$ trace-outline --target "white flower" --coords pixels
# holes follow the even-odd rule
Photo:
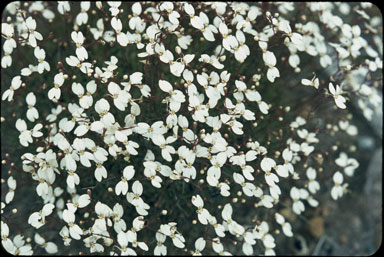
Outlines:
[[[67,185],[71,188],[75,188],[75,185],[78,185],[80,183],[80,179],[78,175],[73,171],[75,170],[69,170],[68,172],[67,181],[66,179]]]
[[[232,47],[233,49],[236,43],[237,43],[237,39],[233,35],[229,35],[229,31],[227,25],[223,22],[221,22],[218,27],[219,31],[222,35],[223,38],[222,43],[223,47],[228,51],[231,51]]]
[[[277,169],[276,170],[277,174],[282,177],[287,177],[289,174],[290,173],[292,174],[294,172],[294,168],[291,162],[293,158],[293,154],[291,150],[289,148],[285,148],[287,149],[284,149],[282,155],[284,160],[284,164],[282,165],[278,165]]]
[[[215,40],[214,33],[217,33],[218,31],[216,27],[214,25],[210,24],[209,23],[209,19],[207,15],[203,12],[200,12],[199,16],[193,16],[191,19],[191,23],[193,27],[199,30],[203,33],[204,38],[209,41],[213,41]]]
[[[267,77],[269,81],[273,83],[274,82],[276,77],[280,77],[280,75],[279,70],[275,67],[276,63],[276,58],[273,52],[267,51],[263,53],[263,59],[265,63],[266,66],[268,66]]]
[[[219,190],[220,190],[220,194],[225,197],[231,196],[230,195],[230,190],[229,192],[230,188],[229,185],[225,183],[219,183],[218,180],[216,185]],[[212,185],[211,183],[210,185]]]
[[[116,203],[113,208],[113,212],[112,214],[114,226],[114,230],[118,233],[121,231],[125,231],[126,229],[126,223],[123,218],[122,218],[124,214],[124,210],[121,204],[117,203]]]
[[[156,121],[150,127],[147,123],[141,122],[136,124],[138,125],[135,127],[135,132],[138,133],[147,138],[152,138],[157,135],[162,135],[167,132],[167,129],[162,121]]]
[[[254,229],[254,234],[255,238],[260,239],[263,241],[263,244],[266,249],[269,248],[273,248],[276,246],[275,241],[275,240],[271,234],[267,232],[269,232],[269,227],[267,222],[263,221],[262,221],[260,225],[256,225]]]
[[[221,167],[225,164],[227,160],[227,156],[225,152],[221,152],[216,155],[212,156],[211,160],[210,161],[212,166],[207,170],[207,180],[209,183],[209,178],[211,177],[217,180],[219,180],[221,176]],[[212,185],[215,186],[216,186],[216,184]]]
[[[349,121],[344,121],[340,120],[339,122],[339,126],[341,130],[345,130],[348,135],[355,136],[358,134],[358,130],[356,126],[352,124],[349,123]],[[362,88],[364,86],[363,84]]]
[[[320,56],[320,64],[323,68],[327,68],[328,66],[332,64],[332,60],[330,56],[328,55],[327,54],[327,47],[325,43],[319,40],[315,40],[315,46]]]
[[[204,225],[208,224],[208,220],[209,220],[211,215],[209,213],[204,207],[203,209],[204,204],[203,199],[199,196],[201,195],[195,195],[197,196],[192,196],[192,202],[194,206],[198,208],[197,212],[198,214],[198,220]]]
[[[342,152],[341,152],[339,156],[335,161],[335,163],[339,166],[344,168],[344,171],[347,176],[353,176],[355,169],[359,167],[359,164],[356,159],[352,158],[349,158],[346,153]]]
[[[299,129],[301,130],[297,130],[297,133],[300,138],[305,139],[307,143],[318,143],[319,141],[318,137],[317,139],[316,137],[316,133],[311,132],[310,134],[306,129]]]
[[[80,3],[81,11],[76,17],[76,24],[79,26],[83,24],[87,24],[88,20],[88,16],[87,11],[89,10],[90,6],[90,2],[88,1],[83,1]]]
[[[129,21],[129,25],[130,29],[134,30],[138,28],[143,21],[142,20],[139,16],[140,15],[142,11],[142,7],[140,2],[137,2],[132,5],[132,8],[133,16]]]
[[[314,194],[320,189],[320,185],[318,181],[314,180],[316,179],[316,170],[314,169],[315,168],[309,167],[306,172],[306,174],[309,180],[308,187],[309,191],[313,194]]]
[[[137,234],[134,228],[131,230],[127,231],[128,241],[133,244],[131,245],[136,248],[137,247],[139,247],[141,250],[148,251],[149,248],[145,242],[138,242],[137,239]]]
[[[51,101],[54,97],[57,101],[60,98],[61,94],[61,92],[60,87],[63,85],[64,81],[64,74],[60,72],[61,73],[56,74],[54,78],[54,87],[49,90],[48,95],[48,97]]]
[[[245,180],[243,176],[241,174],[234,172],[233,175],[234,181],[238,184],[240,184],[245,195],[250,196],[250,197],[253,196],[256,189],[256,187],[254,184],[247,182],[245,182]]]
[[[69,246],[72,239],[70,237],[69,231],[67,227],[65,225],[60,231],[59,233],[62,238],[64,242],[65,247],[66,246]]]
[[[121,231],[117,234],[117,242],[119,243],[121,252],[121,255],[125,256],[129,255],[133,255],[135,256],[137,255],[135,251],[132,249],[128,247],[127,247],[129,242],[128,233]]]
[[[16,188],[16,180],[12,177],[14,176],[10,176],[7,181],[7,186],[8,184],[9,189],[8,193],[5,196],[5,203],[8,204],[13,200],[14,196],[14,192]]]
[[[180,170],[183,174],[183,176],[193,179],[197,178],[196,177],[196,170],[194,166],[193,165],[195,161],[196,157],[196,154],[191,150],[184,146],[180,146],[178,150],[179,156],[179,160],[176,164],[175,166],[176,170]],[[177,165],[180,164],[182,165]]]
[[[48,62],[46,60],[45,62],[46,53],[45,55],[45,50],[37,46],[36,48],[35,46],[34,53],[35,57],[37,58],[39,63],[37,67],[37,70],[40,74],[44,72],[44,70],[50,71],[50,66]]]
[[[16,122],[16,128],[19,130],[20,134],[19,138],[20,142],[23,146],[28,146],[29,143],[32,143],[32,138],[28,130],[27,131],[27,126],[25,121],[20,119],[19,118]]]
[[[199,237],[195,242],[195,246],[196,250],[194,251],[193,256],[201,256],[201,253],[204,249],[206,245],[206,242],[203,237]]]
[[[300,34],[296,32],[292,32],[292,30],[287,20],[281,20],[278,25],[279,29],[280,30],[286,33],[288,37],[289,37],[291,41],[297,48],[302,50],[304,48],[303,44],[303,36]]]
[[[266,208],[271,208],[273,207],[273,203],[274,199],[269,195],[264,195],[262,189],[258,187],[257,187],[255,191],[254,190],[254,195],[257,197],[259,197],[261,201],[257,204],[264,206]]]
[[[74,82],[72,84],[71,90],[72,88],[73,93],[74,93],[78,96],[80,101],[83,97],[84,95],[84,89],[80,83]],[[80,103],[81,106],[81,101]]]
[[[301,82],[302,84],[307,86],[311,86],[317,89],[318,89],[319,85],[319,79],[315,77],[317,76],[315,74],[314,77],[310,80],[306,79],[302,79]]]
[[[87,62],[82,62],[78,57],[74,56],[68,56],[70,57],[66,57],[66,60],[65,58],[67,64],[73,67],[75,67],[79,68],[82,72],[86,74],[91,73],[93,72],[92,65],[91,63]]]
[[[6,40],[5,41],[3,47],[3,49],[6,49],[11,53],[14,48],[16,48],[16,42],[14,38],[13,39],[14,33],[14,29],[13,25],[6,23],[2,23],[1,26],[1,31]],[[4,66],[3,68],[5,68]]]
[[[90,253],[99,252],[101,253],[104,252],[104,248],[101,244],[97,243],[97,241],[100,237],[101,236],[97,236],[93,235],[88,237],[83,240],[85,247],[90,248]]]
[[[252,23],[251,22],[255,20],[261,13],[260,9],[258,7],[254,6],[250,6],[246,19],[243,19],[238,22],[236,26],[237,31],[238,30],[243,29],[244,33],[245,32],[249,31],[252,27]],[[225,8],[225,7],[226,6],[222,7]]]
[[[111,208],[107,205],[102,203],[103,202],[98,201],[95,206],[95,211],[96,213],[98,218],[96,219],[94,224],[92,228],[96,233],[100,232],[102,233],[107,231],[107,225],[110,226],[112,226],[112,222],[110,218],[113,212]]]
[[[219,90],[216,87],[208,86],[208,78],[207,74],[203,73],[203,75],[198,74],[197,76],[197,80],[201,86],[203,86],[205,90],[205,92],[209,99],[209,103],[210,109],[212,106],[212,108],[216,106],[217,102],[221,97]]]
[[[35,233],[34,239],[36,243],[45,249],[48,254],[54,254],[58,252],[58,248],[56,244],[52,242],[46,242],[46,240],[37,233]]]
[[[110,106],[108,102],[108,101],[103,98],[96,102],[95,107],[96,112],[100,115],[101,119],[101,120],[105,125],[109,126],[115,123],[115,119],[113,115],[109,112]]]
[[[73,198],[71,203],[67,203],[66,205],[69,211],[73,212],[74,213],[76,212],[77,208],[83,208],[87,206],[91,201],[90,197],[88,194],[84,194],[80,196],[76,195],[77,196]]]
[[[301,126],[306,124],[306,120],[300,116],[298,116],[295,121],[291,122],[290,127],[295,128],[297,128]]]
[[[166,239],[166,235],[162,234],[164,233],[156,232],[156,234],[155,236],[157,241],[156,246],[154,249],[154,255],[158,256],[162,255],[163,256],[167,255],[167,247],[162,243],[164,243]]]
[[[215,216],[211,215],[209,219],[209,224],[213,226],[215,230],[216,235],[220,237],[225,237],[225,227],[221,224],[217,223],[217,220]]]
[[[45,224],[45,217],[51,214],[53,210],[56,207],[52,204],[49,203],[44,205],[41,211],[32,213],[29,217],[28,220],[28,224],[29,224],[36,228],[39,228]]]
[[[77,157],[71,146],[68,141],[64,138],[62,138],[58,143],[58,147],[63,151],[65,156],[62,162],[67,169],[73,172],[77,169],[76,158]],[[72,153],[73,151],[73,155]]]
[[[161,188],[161,184],[162,180],[161,177],[157,176],[156,173],[157,166],[155,162],[149,161],[145,161],[147,162],[144,162],[145,169],[144,170],[144,175],[151,180],[151,183],[154,187]]]
[[[242,234],[244,232],[244,228],[242,226],[232,219],[233,208],[232,207],[228,202],[224,207],[221,213],[222,217],[225,222],[226,226],[227,226],[230,233],[234,235],[238,234]]]
[[[244,242],[242,246],[242,250],[245,255],[250,256],[253,254],[253,245],[252,245],[248,243],[244,240]],[[253,235],[249,232],[245,233],[248,235]],[[253,238],[254,242],[257,242],[254,240]]]
[[[137,232],[143,229],[144,228],[145,220],[143,216],[139,216],[137,217],[133,220],[132,225],[131,231],[135,231]]]
[[[4,44],[3,46],[4,54],[1,59],[1,67],[4,68],[10,67],[12,64],[12,57],[11,55],[13,51],[13,48],[11,46],[7,46]],[[23,76],[23,73],[22,74]]]
[[[2,96],[2,98],[3,102],[6,98],[9,102],[13,100],[14,91],[20,88],[21,84],[22,84],[21,77],[22,76],[16,76],[12,79],[10,88],[5,91]]]
[[[336,89],[330,81],[329,86],[329,91],[332,95],[337,106],[338,107],[342,109],[344,109],[346,108],[346,104],[345,106],[346,99],[341,95],[343,92],[340,86],[338,85],[336,85]]]
[[[212,55],[210,56],[206,54],[202,54],[200,58],[198,60],[201,62],[208,63],[218,69],[223,69],[224,67],[224,65],[219,61],[225,61],[221,58],[219,59],[216,55]]]
[[[343,176],[341,172],[337,171],[336,171],[333,176],[333,181],[335,184],[331,190],[331,195],[334,200],[336,200],[341,197],[342,197],[343,193],[343,184],[342,186],[343,180]]]
[[[291,224],[285,221],[285,219],[281,214],[277,213],[275,213],[275,216],[276,222],[282,226],[283,233],[288,237],[292,237],[293,236]]]
[[[220,117],[221,121],[225,124],[229,125],[229,126],[234,133],[238,135],[243,135],[243,125],[242,123],[238,121],[232,116],[225,114],[221,114]]]
[[[185,35],[179,32],[174,31],[176,32],[175,33],[178,38],[177,40],[178,44],[182,49],[187,50],[192,41],[193,41],[191,35]]]
[[[71,8],[70,7],[69,1],[58,1],[58,5],[57,8],[59,13],[63,15],[64,15],[65,12],[69,12]]]
[[[128,183],[127,181],[132,179],[135,173],[134,167],[131,165],[126,167],[125,167],[123,171],[123,176],[120,181],[116,184],[115,191],[116,194],[119,195],[122,193],[124,195],[126,195],[128,191]]]
[[[311,196],[308,194],[308,196],[306,198],[307,202],[308,200],[309,205],[313,207],[317,207],[319,204],[319,202]]]
[[[5,249],[6,251],[10,253],[13,252],[15,247],[12,241],[8,238],[9,234],[9,228],[7,224],[5,222],[1,221],[1,233],[2,245]]]
[[[274,200],[278,200],[280,195],[281,195],[281,191],[280,187],[276,184],[275,184],[271,186],[269,186],[269,189],[271,196]]]
[[[161,148],[161,153],[163,158],[168,161],[170,162],[172,161],[172,157],[171,154],[175,154],[176,152],[176,151],[173,146],[170,146],[171,140],[175,140],[174,139],[173,137],[167,137],[167,139],[165,139],[163,135],[154,135],[152,139],[153,143]]]
[[[261,162],[260,165],[263,171],[265,171],[265,179],[268,185],[272,186],[276,183],[279,182],[279,178],[273,173],[271,173],[272,168],[276,167],[276,162],[272,159],[268,157],[264,157]]]
[[[166,235],[167,236],[171,237],[173,244],[178,248],[184,248],[185,246],[184,241],[185,243],[185,240],[183,236],[178,232],[177,233],[176,226],[175,228],[176,223],[172,223],[168,224],[164,224],[160,225],[160,232]]]
[[[147,211],[150,207],[149,205],[145,203],[141,197],[141,196],[143,192],[143,185],[139,182],[141,181],[135,181],[132,186],[132,192],[128,192],[126,196],[128,202],[135,206],[136,207],[136,211],[141,215],[145,216],[148,215],[148,211]]]
[[[245,44],[246,40],[244,33],[240,30],[237,30],[236,33],[236,38],[238,43],[236,43],[234,47],[235,57],[240,63],[244,62],[247,57],[248,56],[250,55],[250,51],[249,47]]]
[[[300,151],[302,151],[303,152],[305,156],[309,156],[314,150],[314,146],[310,146],[307,142],[302,142],[304,143],[301,143],[299,147],[300,147]]]
[[[90,28],[90,32],[92,33],[95,40],[97,40],[103,36],[104,32],[104,26],[103,19],[101,18],[97,20],[96,25],[97,28]]]
[[[12,252],[11,253],[15,255],[16,255],[26,256],[33,255],[33,252],[31,244],[25,244],[25,240],[23,239],[24,235],[23,237],[20,233],[13,238],[13,243],[14,247]],[[53,246],[54,247],[51,243],[49,246]],[[52,249],[51,247],[50,249]]]
[[[188,120],[185,116],[181,115],[179,115],[178,118],[178,124],[182,129],[183,133],[182,135],[183,137],[186,142],[192,142],[196,140],[196,136],[190,128],[189,130],[189,124]]]
[[[129,93],[124,90],[121,90],[121,89],[118,84],[114,83],[115,82],[110,82],[108,85],[108,92],[112,95],[114,104],[119,110],[124,111],[128,104],[128,99],[132,98],[131,97]]]
[[[188,15],[193,17],[195,15],[195,11],[193,5],[189,4],[191,3],[185,2],[183,6],[184,10]]]
[[[36,97],[33,92],[29,92],[26,98],[26,101],[28,105],[28,109],[26,115],[29,121],[33,122],[40,117],[39,116],[37,109],[33,106],[36,104]]]
[[[20,133],[19,137],[20,143],[22,146],[27,147],[30,143],[34,142],[33,141],[32,137],[40,137],[44,134],[43,133],[39,131],[43,126],[41,123],[36,124],[33,128],[32,130],[27,130],[27,125],[25,121],[21,119],[18,119],[16,122],[16,128]]]
[[[96,82],[93,80],[92,80],[87,83],[86,88],[87,91],[85,95],[81,98],[79,102],[81,107],[85,109],[87,109],[93,105],[93,99],[92,94],[94,94],[96,92],[97,86]]]
[[[115,31],[117,35],[117,42],[122,46],[127,46],[128,44],[128,38],[126,34],[121,32],[122,28],[122,24],[121,20],[115,17],[114,16],[111,20],[111,25],[112,27]]]
[[[229,256],[233,255],[232,254],[226,251],[224,251],[224,247],[222,243],[221,243],[219,238],[213,238],[212,243],[212,247],[214,251],[220,255]]]
[[[95,161],[102,162],[103,162],[107,161],[108,157],[108,151],[107,151],[102,147],[94,145],[96,144],[92,141],[90,139],[88,144],[89,144],[88,148],[93,152],[93,154]]]
[[[108,1],[110,2],[107,2],[110,7],[109,10],[110,11],[112,16],[114,16],[118,15],[120,11],[119,6],[120,8],[121,2],[119,1],[115,1],[117,2]],[[98,6],[99,10],[102,6],[100,1],[100,3],[100,7]]]
[[[177,11],[172,10],[174,9],[174,6],[172,2],[165,2],[160,5],[160,10],[162,11],[166,11],[168,14],[168,18],[171,23],[177,25],[179,24],[179,20],[177,19],[181,16],[180,15]]]
[[[13,51],[14,48],[16,48],[16,42],[14,38],[13,39],[14,33],[14,27],[11,25],[7,23],[2,23],[1,31],[2,31],[3,36],[6,39],[3,45],[4,55],[2,58],[1,63],[2,68],[6,68],[12,65],[12,59],[11,55]]]
[[[81,31],[79,32],[74,31],[71,33],[71,37],[72,39],[76,45],[76,54],[78,58],[81,61],[85,61],[83,60],[88,59],[88,54],[86,50],[83,45],[84,41],[84,37]]]
[[[36,30],[36,21],[32,17],[28,17],[25,21],[26,22],[26,26],[28,30],[29,34],[28,35],[28,41],[31,46],[35,48],[37,45],[37,41],[35,40],[41,40],[43,39],[42,35],[38,32]]]
[[[293,203],[292,208],[295,213],[299,215],[305,210],[305,207],[302,201],[300,201],[303,192],[297,188],[296,187],[292,187],[290,191],[290,195],[293,200]]]

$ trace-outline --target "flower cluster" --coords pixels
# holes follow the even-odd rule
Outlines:
[[[305,215],[307,208],[317,208],[321,203],[316,196],[323,190],[334,201],[349,192],[346,181],[358,171],[359,161],[353,157],[356,149],[353,143],[359,131],[348,111],[354,104],[369,121],[382,102],[382,34],[377,9],[370,3],[310,3],[172,2],[38,2],[13,2],[6,7],[2,24],[2,105],[2,148],[7,152],[2,169],[9,165],[9,173],[2,172],[2,245],[9,252],[17,255],[65,253],[70,248],[79,253],[101,253],[113,255],[167,254],[270,255],[280,253],[277,237],[295,237],[295,225],[287,215],[287,209],[294,215]],[[34,199],[29,208],[21,207],[22,197]],[[351,15],[359,18],[359,23],[349,19]]]

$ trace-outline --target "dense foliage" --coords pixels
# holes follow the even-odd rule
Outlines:
[[[273,255],[280,252],[276,237],[295,237],[295,224],[289,221],[284,210],[289,209],[294,215],[305,216],[306,209],[321,206],[315,195],[320,191],[328,191],[330,198],[337,200],[348,192],[348,181],[359,167],[359,161],[354,156],[359,129],[352,122],[351,109],[357,109],[369,121],[382,101],[382,18],[378,9],[370,3],[337,3],[313,2],[309,3],[139,2],[38,2],[13,2],[7,5],[2,16],[2,103],[1,118],[2,178],[1,227],[2,245],[7,251],[17,255],[27,255],[46,252],[50,254],[104,253],[113,255],[220,254]]]

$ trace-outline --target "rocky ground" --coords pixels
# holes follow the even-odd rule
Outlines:
[[[382,128],[383,119],[381,110],[379,110],[372,122],[360,122],[361,130],[360,128],[361,135],[358,146],[360,167],[356,171],[354,177],[348,179],[350,192],[337,201],[333,201],[328,194],[319,195],[318,200],[323,204],[306,216],[309,218],[300,223],[297,229],[296,239],[288,240],[287,244],[287,252],[293,252],[299,255],[313,255],[364,256],[371,255],[377,251],[381,246],[382,240]]]

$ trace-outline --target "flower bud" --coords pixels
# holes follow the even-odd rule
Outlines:
[[[176,53],[180,55],[182,52],[181,48],[178,46],[176,46],[175,49]]]

